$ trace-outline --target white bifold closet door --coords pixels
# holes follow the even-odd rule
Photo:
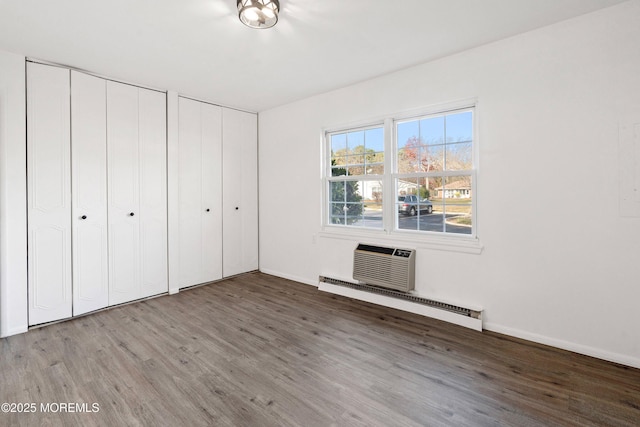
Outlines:
[[[222,114],[221,107],[180,97],[179,102],[179,143],[178,148],[179,158],[178,165],[179,217],[177,230],[179,243],[177,269],[178,284],[180,288],[222,279]]]
[[[167,266],[166,150],[166,97],[163,93],[109,81],[107,85],[107,118],[109,246],[109,305],[118,304],[168,291]]]
[[[224,108],[223,113],[223,248],[223,273],[226,277],[258,269],[258,217],[257,178],[257,118],[255,114]]]
[[[73,316],[108,307],[108,242],[107,219],[107,156],[106,133],[106,83],[104,79],[71,70],[71,148],[72,209],[73,297]]]
[[[28,260],[29,326],[72,316],[71,227],[70,142],[70,95],[69,88],[70,70],[32,63],[27,63],[27,151],[28,207]]]

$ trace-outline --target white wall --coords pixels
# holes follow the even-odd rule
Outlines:
[[[26,138],[25,83],[25,57],[0,51],[0,338],[27,331],[27,254],[26,219]]]
[[[485,250],[478,254],[434,250],[418,246],[417,290],[421,295],[484,307],[485,328],[640,367],[640,335],[638,331],[637,304],[640,300],[640,218],[620,216],[618,184],[618,126],[625,116],[640,117],[640,2],[634,1],[369,81],[260,113],[260,270],[315,285],[320,273],[340,278],[351,278],[352,251],[358,240],[328,238],[317,234],[321,229],[321,129],[405,110],[476,97],[479,124],[478,235]]]

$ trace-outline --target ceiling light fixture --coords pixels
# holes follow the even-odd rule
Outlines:
[[[279,10],[280,7],[279,0],[237,0],[238,15],[241,22],[252,28],[261,29],[273,27],[277,23]]]

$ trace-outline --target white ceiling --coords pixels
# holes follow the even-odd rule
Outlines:
[[[281,0],[280,21],[273,29],[254,30],[244,26],[237,18],[236,0],[23,0],[0,0],[0,49],[93,72],[116,79],[163,89],[175,90],[186,95],[252,111],[259,111],[408,67],[619,3],[625,0],[387,0]]]

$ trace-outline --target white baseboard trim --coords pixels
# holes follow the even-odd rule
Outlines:
[[[16,327],[3,331],[1,336],[0,334],[0,338],[3,338],[23,333],[28,332],[28,328],[27,324],[22,326]]]
[[[575,343],[557,339],[512,328],[489,322],[484,324],[485,329],[491,331],[554,347],[592,357],[640,369],[640,358],[634,357],[627,355],[615,353],[600,349]]]
[[[180,288],[169,288],[168,293],[170,294],[168,295],[173,295],[179,293]]]
[[[260,268],[259,271],[266,274],[298,282],[316,287],[318,286],[317,279],[315,280],[308,279],[292,275],[287,274],[272,270]]]

